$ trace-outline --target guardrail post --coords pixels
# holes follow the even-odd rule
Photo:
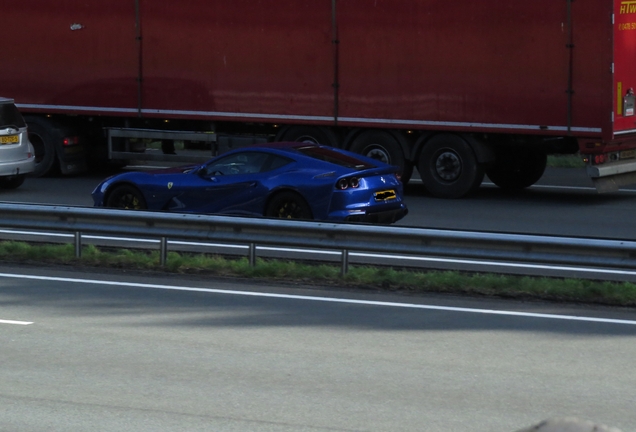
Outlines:
[[[75,257],[77,258],[81,258],[81,251],[82,247],[81,236],[81,232],[77,231],[76,230],[74,239],[75,249]]]
[[[165,237],[161,237],[160,246],[160,266],[165,267],[167,259],[167,238]]]
[[[348,249],[343,249],[342,252],[342,259],[341,276],[345,276],[347,274],[348,270],[348,264],[349,253]]]
[[[255,267],[256,261],[256,247],[255,243],[250,243],[249,248],[249,261],[250,267]]]

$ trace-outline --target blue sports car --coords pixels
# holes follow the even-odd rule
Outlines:
[[[408,211],[403,199],[403,187],[398,175],[398,168],[357,154],[330,147],[305,143],[272,143],[248,147],[226,153],[200,165],[141,172],[128,172],[115,175],[105,180],[96,187],[92,194],[95,206],[130,209],[145,209],[176,212],[274,217],[279,218],[392,223],[404,217]]]

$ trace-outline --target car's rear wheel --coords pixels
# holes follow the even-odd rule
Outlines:
[[[310,208],[306,201],[299,194],[289,191],[279,193],[272,197],[268,204],[265,212],[265,216],[269,217],[285,219],[313,219],[312,213]]]
[[[107,196],[106,207],[136,210],[142,210],[147,208],[147,205],[142,193],[135,187],[127,185],[122,185],[117,187]]]
[[[0,180],[0,188],[5,189],[15,189],[22,185],[24,183],[25,179],[25,175],[16,175],[18,176],[5,177],[1,177]]]

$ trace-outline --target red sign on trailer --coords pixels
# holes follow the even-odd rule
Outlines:
[[[614,25],[614,126],[614,136],[619,137],[624,134],[636,132],[635,90],[636,86],[636,0],[615,0]]]

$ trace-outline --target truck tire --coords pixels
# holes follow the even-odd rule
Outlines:
[[[494,184],[503,189],[512,190],[518,190],[529,187],[538,181],[544,173],[547,162],[547,155],[544,151],[525,148],[515,148],[517,149],[496,150],[496,164],[487,169],[486,173],[489,178]]]
[[[305,142],[326,145],[334,147],[338,147],[338,139],[334,132],[329,128],[314,126],[290,126],[283,130],[275,140],[279,142]]]
[[[370,158],[375,159],[387,164],[400,167],[401,180],[405,185],[409,181],[413,171],[413,165],[406,160],[403,150],[398,140],[390,133],[386,131],[370,130],[361,133],[353,141],[349,149],[353,152],[358,153]]]
[[[61,142],[62,136],[57,126],[53,122],[37,117],[25,116],[25,121],[28,127],[28,137],[33,146],[35,155],[35,168],[31,175],[37,177],[45,176],[54,172],[57,164],[56,142]]]
[[[424,185],[431,195],[441,198],[460,198],[475,190],[482,182],[484,175],[483,167],[479,164],[472,148],[464,139],[457,135],[451,134],[439,134],[431,138],[424,146],[420,154],[418,165],[418,170]]]

